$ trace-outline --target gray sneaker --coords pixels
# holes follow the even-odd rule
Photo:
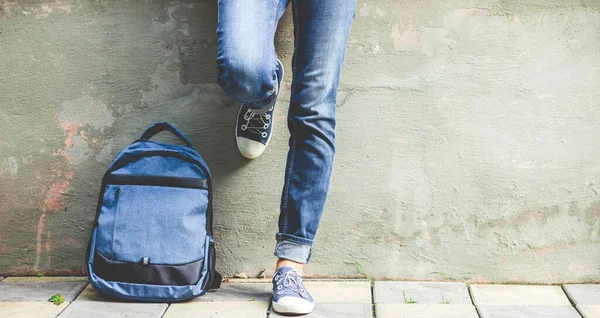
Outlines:
[[[299,273],[291,267],[281,267],[275,274],[273,281],[273,298],[272,305],[274,311],[281,314],[307,314],[313,311],[314,305],[314,301],[310,294],[306,290],[302,282],[302,279]]]

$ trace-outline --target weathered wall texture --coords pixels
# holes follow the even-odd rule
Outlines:
[[[358,3],[339,94],[337,153],[331,191],[308,274],[315,276],[357,276],[361,265],[370,276],[441,280],[447,278],[472,281],[581,282],[600,280],[600,2],[593,0],[418,1],[364,0]],[[1,274],[81,274],[102,173],[114,155],[139,135],[144,127],[157,120],[170,120],[187,132],[208,161],[216,180],[216,228],[220,270],[229,275],[243,271],[253,275],[263,268],[273,270],[273,247],[287,146],[286,115],[291,75],[288,71],[276,115],[276,135],[264,157],[249,163],[238,155],[232,132],[237,106],[215,85],[216,25],[216,1],[102,1],[98,0],[0,1],[0,269]],[[288,70],[294,45],[290,14],[284,15],[275,44]]]

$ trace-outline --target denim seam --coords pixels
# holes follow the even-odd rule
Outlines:
[[[288,216],[288,206],[290,186],[293,169],[294,161],[295,163],[296,137],[293,133],[291,137],[292,138],[292,142],[290,146],[290,156],[288,173],[286,177],[285,184],[285,196],[284,200],[283,219],[284,219],[282,231],[284,234],[287,230]]]
[[[288,161],[289,167],[285,180],[284,191],[285,192],[283,206],[283,222],[282,231],[284,234],[287,230],[288,214],[288,206],[290,185],[293,168],[295,159],[296,141],[296,134],[290,130],[291,135],[290,154],[289,163]],[[297,31],[298,28],[297,23],[297,9],[296,0],[292,0],[292,5],[294,28],[294,54],[292,64],[292,84],[291,91],[293,95],[296,83],[296,67],[298,38]],[[288,112],[288,118],[291,111],[291,106]]]
[[[278,87],[276,87],[278,78],[272,79],[277,76],[276,75],[277,62],[276,61],[276,52],[274,42],[273,44],[273,51],[271,65],[272,69],[271,80],[273,84],[274,90],[273,94],[276,94],[277,92]],[[272,15],[271,33],[273,36],[273,42],[274,40],[275,33],[276,31],[276,27],[277,21],[276,21],[278,9],[279,1],[281,0],[275,0],[274,6],[273,17]]]

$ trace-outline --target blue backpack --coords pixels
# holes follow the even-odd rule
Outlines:
[[[208,167],[187,137],[173,125],[162,121],[149,127],[140,138],[119,153],[109,167],[103,178],[95,219],[86,259],[89,278],[93,287],[100,291],[120,298],[140,301],[169,302],[185,300],[204,294],[206,290],[219,288],[222,276],[215,271],[215,251],[212,229],[213,214],[211,177]],[[186,146],[171,145],[148,140],[156,134],[166,130],[177,136]]]

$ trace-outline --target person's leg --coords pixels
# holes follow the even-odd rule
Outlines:
[[[281,210],[275,255],[280,258],[303,264],[310,260],[312,245],[319,223],[328,191],[334,154],[334,136],[336,99],[340,73],[355,8],[355,0],[292,0],[295,28],[295,51],[293,59],[293,80],[288,120],[288,127],[291,134],[284,186],[281,202]]]
[[[302,284],[300,273],[303,265],[310,260],[313,242],[320,220],[328,191],[334,154],[334,136],[336,99],[340,73],[356,4],[354,0],[292,0],[295,29],[295,51],[293,59],[293,80],[290,107],[288,117],[288,127],[291,134],[280,213],[275,255],[279,258],[274,283],[273,309],[281,313],[307,313],[313,310],[314,303]]]
[[[265,149],[271,136],[273,110],[283,73],[283,69],[278,62],[274,46],[274,36],[277,24],[290,0],[218,0],[218,24],[217,29],[218,43],[217,66],[218,70],[217,82],[232,99],[242,103],[236,123],[236,139],[240,152],[246,157],[252,159],[258,157]]]
[[[284,11],[287,0],[218,0],[218,23],[217,30],[218,42],[217,65],[217,82],[230,97],[236,101],[247,104],[255,104],[253,108],[261,108],[275,92],[277,80],[276,74],[277,58],[274,46],[274,34],[277,23]]]

